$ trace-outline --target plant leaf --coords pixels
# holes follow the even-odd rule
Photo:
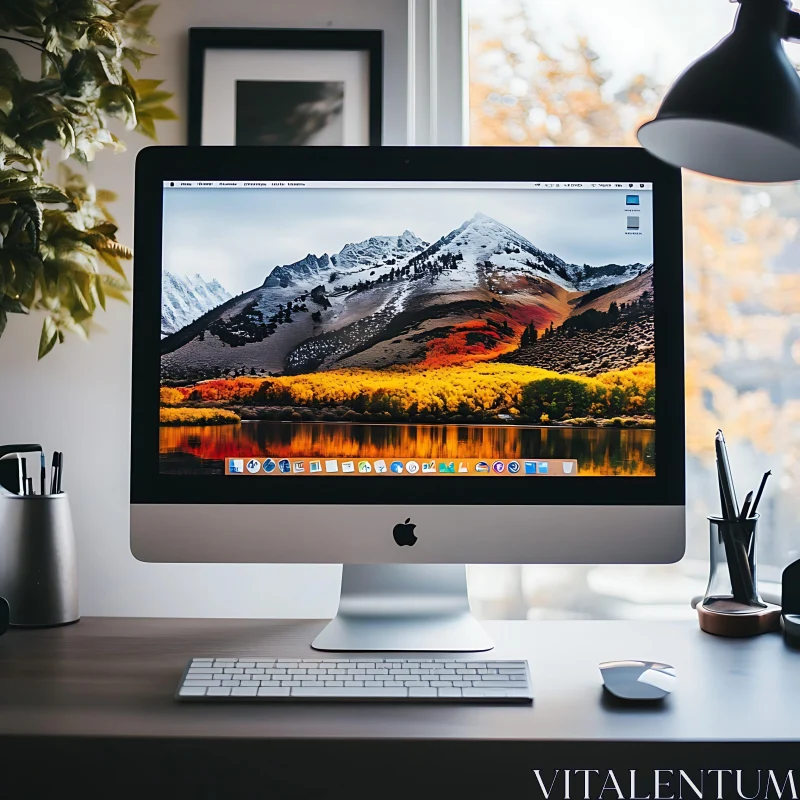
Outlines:
[[[58,340],[58,331],[55,323],[51,315],[47,315],[44,320],[39,344],[38,359],[40,360],[46,356],[53,348]]]

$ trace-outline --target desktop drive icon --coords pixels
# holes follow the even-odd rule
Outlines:
[[[490,469],[488,462],[484,461],[479,461],[475,466],[475,471],[479,473],[489,473]]]
[[[535,461],[525,461],[524,466],[526,475],[535,475],[537,471],[537,466]]]
[[[505,462],[497,460],[492,465],[492,470],[498,474],[502,474],[505,470]]]
[[[571,462],[564,462],[562,465],[564,474],[571,474],[573,473],[573,469],[575,465]]]
[[[404,466],[402,461],[395,461],[391,463],[390,469],[392,473],[398,474],[402,474],[404,470]]]
[[[626,205],[631,206],[640,205],[640,199],[639,195],[635,194],[630,194],[626,196]]]
[[[229,459],[229,472],[232,474],[243,474],[244,470],[244,459]]]
[[[276,462],[272,458],[267,458],[263,464],[263,469],[267,474],[274,472],[277,466]]]
[[[537,471],[538,474],[548,474],[549,470],[549,462],[538,462],[538,466]]]
[[[291,470],[291,465],[289,459],[282,459],[278,462],[278,466],[281,473],[289,473]]]
[[[520,471],[520,466],[519,461],[513,460],[508,463],[507,467],[510,474],[518,474]]]
[[[342,473],[353,473],[355,470],[355,466],[353,461],[343,461],[342,464]]]
[[[640,218],[637,216],[627,216],[627,230],[640,230]]]
[[[261,469],[261,461],[254,459],[252,459],[247,462],[246,467],[247,471],[251,474],[257,474]]]
[[[363,460],[358,463],[358,469],[359,473],[372,473],[372,466],[369,461]]]
[[[385,460],[375,460],[375,472],[379,474],[383,474],[387,472],[387,466]]]
[[[406,463],[405,468],[409,474],[414,474],[418,473],[420,468],[418,462],[411,460]]]

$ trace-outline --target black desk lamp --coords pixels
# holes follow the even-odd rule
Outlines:
[[[791,10],[791,0],[738,0],[740,5],[732,32],[684,71],[666,95],[656,118],[639,129],[638,138],[643,147],[666,162],[702,173],[748,183],[800,180],[800,78],[785,53],[782,40],[800,42],[800,13]]]

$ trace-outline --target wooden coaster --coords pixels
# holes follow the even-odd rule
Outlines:
[[[697,607],[700,628],[704,631],[714,635],[726,637],[749,637],[777,630],[780,625],[781,607],[771,604],[765,604],[766,608],[754,608],[743,611],[743,606],[736,604],[731,604],[729,611],[719,607],[723,604],[716,603],[717,610],[712,610],[699,603]]]

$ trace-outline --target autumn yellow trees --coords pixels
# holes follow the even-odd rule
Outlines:
[[[163,406],[201,405],[222,407],[236,405],[330,407],[347,406],[359,412],[384,413],[393,419],[426,414],[441,418],[505,409],[511,415],[539,420],[543,413],[553,420],[582,416],[652,415],[655,411],[655,369],[653,364],[644,364],[628,370],[611,372],[593,378],[560,374],[536,367],[499,363],[480,363],[431,369],[401,367],[385,370],[342,369],[325,372],[265,379],[244,377],[208,381],[189,387],[162,387],[161,400]]]

